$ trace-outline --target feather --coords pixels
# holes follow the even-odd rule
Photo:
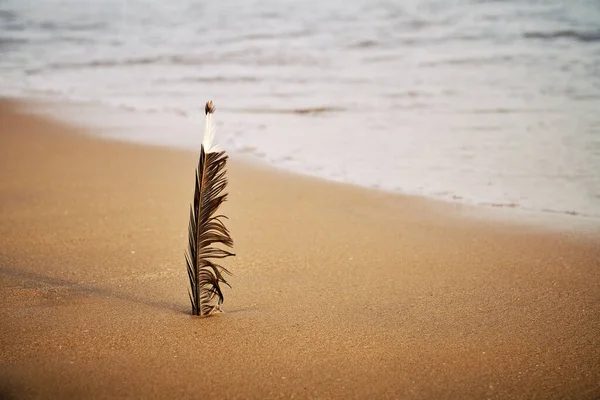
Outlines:
[[[220,285],[222,283],[229,286],[223,274],[231,274],[226,268],[209,259],[223,259],[235,254],[214,245],[220,245],[231,248],[233,244],[230,234],[223,221],[228,217],[216,213],[221,204],[226,200],[228,195],[224,191],[227,185],[226,172],[226,164],[228,156],[214,144],[215,129],[212,123],[212,115],[215,109],[212,102],[208,102],[205,107],[206,119],[205,130],[202,142],[199,160],[195,176],[195,187],[193,203],[190,208],[188,250],[185,256],[190,286],[189,296],[192,307],[192,314],[205,316],[222,311],[220,307],[224,300]]]

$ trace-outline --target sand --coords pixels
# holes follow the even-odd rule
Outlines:
[[[544,231],[537,228],[464,218],[450,206],[421,198],[395,195],[288,174],[231,159],[229,200],[225,207],[238,256],[226,264],[235,273],[225,294],[224,314],[204,319],[191,318],[183,253],[187,242],[188,209],[192,194],[196,153],[99,140],[83,130],[23,112],[19,102],[0,101],[0,398],[415,398],[566,398],[591,399],[600,397],[600,239],[590,235]]]

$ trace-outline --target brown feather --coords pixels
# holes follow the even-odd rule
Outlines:
[[[223,215],[215,215],[219,207],[227,199],[228,193],[223,193],[227,185],[226,172],[226,165],[228,157],[224,151],[219,151],[207,153],[202,145],[196,174],[194,200],[190,208],[189,235],[188,251],[186,255],[186,261],[191,290],[189,294],[193,315],[209,315],[219,309],[224,300],[220,285],[222,283],[229,285],[222,274],[231,274],[226,268],[208,259],[214,258],[218,259],[233,256],[235,254],[214,245],[221,245],[232,248],[233,244],[230,234],[222,220],[228,218]],[[210,101],[205,108],[207,114],[214,112],[214,105]],[[218,298],[215,304],[214,297]]]

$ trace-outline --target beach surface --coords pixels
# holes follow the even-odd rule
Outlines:
[[[84,130],[23,112],[23,103],[0,101],[0,398],[458,398],[600,398],[600,241],[598,237],[461,217],[453,205],[312,179],[230,160],[230,199],[225,206],[237,256],[226,264],[234,274],[225,293],[224,314],[202,319],[191,317],[184,256],[197,153],[100,140]]]

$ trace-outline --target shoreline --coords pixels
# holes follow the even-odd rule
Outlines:
[[[187,223],[196,153],[99,139],[83,129],[19,112],[19,104],[0,100],[1,129],[0,144],[0,274],[0,394],[7,397],[179,397],[232,398],[236,397],[367,398],[502,398],[599,397],[599,392],[600,250],[597,237],[466,218],[433,200],[384,193],[232,161],[229,165],[229,201],[224,205],[238,256],[227,265],[234,274],[225,293],[225,314],[205,319],[190,319],[183,251],[187,243]]]
[[[198,141],[203,124],[201,112],[196,116],[183,119],[176,115],[137,114],[127,110],[108,106],[104,104],[82,103],[64,100],[57,103],[43,97],[31,98],[7,98],[7,100],[26,105],[32,114],[52,119],[78,128],[83,131],[91,132],[92,136],[120,142],[137,144],[143,146],[153,146],[193,152],[193,147]],[[377,191],[392,195],[416,198],[440,203],[453,212],[460,212],[464,217],[565,232],[581,232],[587,235],[600,236],[600,217],[575,211],[525,208],[521,205],[510,202],[495,202],[441,197],[437,195],[391,190],[379,187],[341,181],[307,172],[287,168],[282,165],[277,165],[242,149],[229,152],[245,163],[255,165],[260,168],[269,168],[296,176],[302,176],[335,184],[353,186],[366,190]],[[169,123],[173,124],[175,131],[183,132],[182,143],[177,144],[170,142],[163,132],[170,131]],[[106,111],[110,121],[117,120],[118,122],[107,123],[103,118]],[[141,118],[153,122],[142,125],[137,125]],[[141,137],[139,132],[145,132],[149,137]]]

